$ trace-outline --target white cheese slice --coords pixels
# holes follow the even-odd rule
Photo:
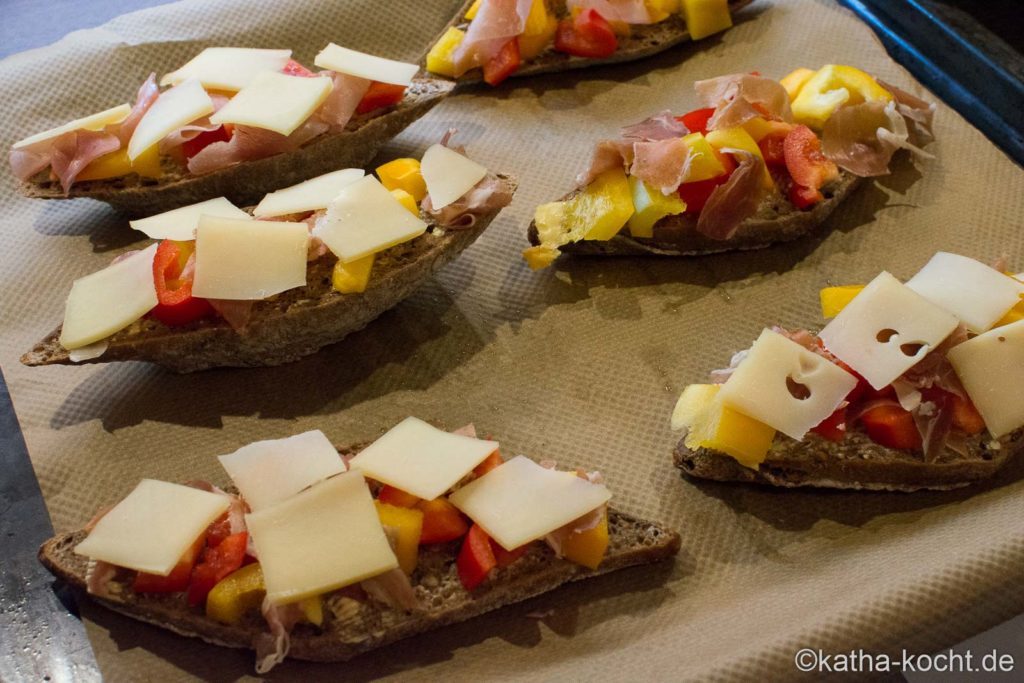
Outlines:
[[[419,69],[417,64],[396,61],[359,52],[331,43],[316,56],[314,63],[318,67],[375,81],[397,85],[408,86]]]
[[[105,353],[109,346],[109,340],[103,339],[101,341],[85,346],[69,350],[68,356],[72,363],[79,363],[99,357]]]
[[[883,272],[864,288],[821,332],[819,336],[828,350],[862,376],[877,390],[885,387],[922,359],[927,353],[943,341],[959,324],[957,318],[904,285],[888,272]]]
[[[133,161],[155,144],[177,129],[213,112],[215,105],[198,80],[190,79],[160,94],[140,120],[128,144],[127,150],[129,159]]]
[[[540,538],[598,508],[611,498],[611,493],[605,486],[592,483],[579,477],[573,472],[563,472],[545,468],[523,456],[517,456],[454,492],[448,499],[459,509],[477,523],[506,550],[512,550]]]
[[[66,303],[64,320],[59,341],[65,349],[71,350],[87,346],[116,333],[142,317],[158,304],[153,272],[153,262],[158,245],[154,244],[102,270],[76,280],[73,284]]]
[[[409,211],[373,176],[366,176],[344,187],[327,208],[326,215],[318,221],[314,233],[344,264],[418,237],[426,231],[427,224]]]
[[[353,471],[335,476],[275,505],[246,515],[246,522],[260,561],[267,591],[266,597],[273,604],[289,603],[349,585],[393,569],[399,565],[386,536],[362,473]]]
[[[273,72],[263,72],[256,76],[251,83],[240,91],[226,104],[211,117],[210,121],[215,124],[237,124],[257,127],[273,131],[285,136],[289,135],[311,116],[327,98],[333,86],[331,79],[323,77],[302,77]]]
[[[219,197],[190,205],[181,207],[145,218],[129,221],[131,227],[142,232],[152,239],[168,239],[180,241],[187,241],[195,239],[195,232],[200,216],[205,215],[246,220],[253,219],[248,213],[237,207],[224,197]]]
[[[309,235],[307,225],[302,223],[244,220],[204,215],[200,217],[196,233],[196,256],[193,295],[197,297],[234,300],[260,300],[295,287],[306,285],[307,255]]]
[[[258,441],[243,447],[232,453],[218,458],[245,500],[253,511],[265,508],[289,497],[318,482],[345,471],[344,462],[326,436],[318,429],[281,439]]]
[[[350,460],[350,467],[361,470],[369,477],[424,499],[434,499],[444,494],[499,447],[498,442],[478,439],[446,432],[414,417],[408,417]]]
[[[116,107],[85,117],[77,119],[59,126],[28,137],[12,144],[12,149],[21,149],[45,141],[54,139],[66,133],[79,130],[100,131],[108,125],[120,123],[130,114],[132,107],[128,104],[123,104]]]
[[[426,152],[421,161],[421,171],[433,209],[438,210],[456,201],[487,175],[487,169],[463,155],[440,144],[433,144]]]
[[[265,195],[252,214],[258,218],[266,218],[317,210],[326,208],[338,194],[342,188],[364,177],[364,171],[360,169],[341,169]]]
[[[718,397],[724,404],[797,440],[801,440],[808,431],[832,414],[857,384],[856,378],[835,364],[778,333],[765,328],[745,357],[719,391]]]
[[[969,330],[978,333],[988,330],[1021,300],[1022,286],[1012,278],[978,261],[961,255],[938,251],[924,267],[907,282],[906,286],[930,301],[953,314],[962,321]]]
[[[1024,320],[1016,322],[993,329],[958,345],[949,350],[948,357],[969,396],[983,418],[990,433],[996,438],[1024,426]]]
[[[160,81],[161,86],[176,85],[190,78],[196,78],[205,88],[231,92],[236,92],[249,85],[256,76],[263,72],[281,72],[291,58],[291,50],[213,47],[205,49],[180,68],[163,76]]]
[[[167,576],[186,551],[215,519],[228,509],[229,503],[227,496],[190,487],[151,479],[143,479],[130,494],[103,516],[85,539],[74,548],[75,553],[122,567]]]

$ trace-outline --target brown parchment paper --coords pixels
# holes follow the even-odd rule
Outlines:
[[[288,662],[271,676],[277,680],[455,679],[664,680],[797,676],[792,657],[799,647],[929,652],[1024,611],[1024,531],[1022,466],[969,491],[907,495],[774,490],[682,480],[671,466],[669,416],[680,390],[749,344],[765,324],[818,325],[817,289],[828,284],[865,282],[883,268],[907,278],[940,248],[989,260],[1004,253],[1024,268],[1022,170],[941,102],[929,162],[898,161],[893,176],[868,183],[840,208],[822,237],[762,251],[685,260],[563,259],[556,268],[533,274],[518,257],[534,206],[564,194],[595,141],[667,107],[681,113],[695,107],[692,80],[753,69],[778,79],[794,67],[851,63],[924,95],[856,18],[829,1],[758,2],[724,35],[638,63],[512,82],[503,88],[459,92],[398,138],[383,157],[420,153],[453,125],[475,159],[521,178],[517,198],[474,246],[415,294],[364,331],[306,360],[279,368],[215,371],[180,377],[143,364],[25,369],[17,357],[59,322],[71,280],[102,267],[138,239],[109,208],[87,200],[47,202],[19,198],[11,175],[3,174],[0,214],[4,246],[0,264],[0,359],[56,529],[79,527],[98,507],[127,493],[141,477],[226,480],[214,457],[252,441],[319,427],[338,443],[370,438],[409,414],[457,425],[471,421],[501,441],[506,454],[523,453],[604,471],[619,508],[665,521],[683,532],[683,550],[674,564],[619,572],[337,666]],[[149,71],[167,72],[208,44],[292,47],[307,64],[327,41],[414,61],[462,0],[295,2],[272,0],[188,1],[135,13],[0,63],[2,145],[62,121],[128,100]],[[83,615],[103,673],[110,680],[236,680],[252,676],[252,655],[191,641],[85,604]],[[552,616],[536,621],[527,612],[552,609]]]

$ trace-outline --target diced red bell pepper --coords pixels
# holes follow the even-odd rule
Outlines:
[[[426,544],[446,542],[455,540],[466,534],[469,527],[457,508],[444,498],[438,498],[431,500],[421,501],[417,506],[424,514],[420,544]]]
[[[215,547],[208,547],[201,562],[196,565],[192,572],[187,597],[189,605],[195,606],[205,603],[207,595],[217,583],[233,572],[240,568],[245,557],[248,538],[248,533],[244,531],[226,537]]]
[[[956,395],[951,395],[952,415],[953,425],[957,428],[969,435],[978,434],[986,428],[984,420],[979,412],[970,399],[961,397]]]
[[[357,106],[356,114],[364,114],[385,107],[395,105],[402,101],[406,86],[392,84],[373,81]]]
[[[787,135],[783,133],[772,133],[765,136],[757,143],[766,164],[769,168],[778,168],[782,169],[786,168],[786,160],[784,150],[784,142]]]
[[[918,450],[922,448],[922,441],[911,413],[896,405],[886,404],[871,409],[864,413],[860,418],[869,437],[878,444],[890,448],[899,449]]]
[[[463,542],[457,560],[457,569],[460,580],[467,590],[472,591],[484,581],[488,575],[497,565],[490,538],[484,530],[475,523],[470,529]]]
[[[821,150],[821,142],[815,133],[805,125],[796,125],[784,139],[784,154],[786,167],[795,184],[808,188],[818,189],[838,175],[838,169],[834,163],[825,157]]]
[[[790,183],[787,191],[787,195],[791,203],[798,209],[802,210],[815,205],[823,200],[824,196],[818,189],[804,186],[794,183]]]
[[[522,557],[529,550],[530,544],[528,543],[523,545],[510,551],[505,549],[491,538],[490,542],[497,566],[500,568],[506,567]]]
[[[566,18],[559,22],[556,32],[554,46],[557,51],[584,58],[603,58],[612,55],[617,49],[618,41],[610,23],[594,9],[590,8],[581,12],[574,18]]]
[[[490,85],[495,86],[501,83],[519,68],[521,61],[518,39],[513,38],[506,42],[500,51],[485,64],[483,68],[484,80]]]
[[[841,442],[844,438],[846,434],[846,406],[836,409],[829,417],[810,430],[811,431],[828,440],[836,442]]]
[[[482,462],[475,467],[473,471],[474,476],[478,478],[483,476],[505,462],[497,449]]]
[[[191,274],[183,277],[183,270],[195,248],[195,241],[183,241],[163,240],[159,245],[154,258],[153,267],[154,280],[159,304],[149,312],[150,316],[169,326],[180,326],[202,318],[214,312],[208,300],[192,296],[193,278]]]
[[[312,77],[316,75],[311,71],[295,60],[289,59],[281,72],[287,75],[306,77]]]
[[[389,504],[397,507],[410,508],[416,507],[422,500],[418,497],[389,485],[384,485],[378,494],[377,499],[382,503]]]
[[[144,572],[138,572],[132,584],[133,590],[138,593],[168,593],[185,591],[188,587],[193,568],[205,541],[205,534],[199,536],[181,558],[169,574],[165,576]]]
[[[224,539],[231,535],[231,526],[229,517],[227,511],[211,523],[206,532],[206,546],[212,548],[218,546]]]
[[[690,133],[698,132],[707,135],[707,125],[709,120],[714,114],[716,108],[701,108],[675,118],[676,120],[684,124]]]
[[[200,133],[195,137],[182,143],[181,149],[186,159],[190,159],[195,156],[206,147],[216,142],[231,140],[234,128],[226,124],[213,130]]]

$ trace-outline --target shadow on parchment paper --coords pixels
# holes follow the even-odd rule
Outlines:
[[[130,228],[127,218],[108,205],[96,200],[82,198],[70,200],[38,200],[44,207],[33,226],[35,232],[48,236],[59,236],[76,237],[88,235],[94,253],[101,253],[122,249],[137,242],[149,241],[144,234]]]
[[[369,324],[365,329],[296,362],[268,368],[214,369],[181,376],[155,366],[123,363],[111,364],[73,389],[52,417],[51,427],[58,429],[98,418],[109,433],[148,420],[194,427],[220,428],[223,416],[248,416],[285,419],[340,411],[395,390],[425,390],[482,349],[491,333],[471,324],[437,280],[429,280],[411,297]]]
[[[554,591],[463,622],[403,640],[343,663],[316,663],[288,660],[266,676],[267,681],[322,680],[369,681],[451,659],[454,652],[496,638],[526,651],[545,640],[569,639],[590,629],[610,617],[641,621],[675,594],[667,583],[680,581],[694,572],[695,561],[683,551],[676,560],[627,569],[560,587]],[[106,633],[119,652],[142,648],[192,675],[214,683],[227,683],[254,672],[254,656],[250,651],[222,648],[194,639],[186,640],[165,630],[136,621],[82,599],[82,615]],[[645,637],[643,627],[623,630],[635,640]],[[101,670],[105,669],[101,655],[99,662]]]

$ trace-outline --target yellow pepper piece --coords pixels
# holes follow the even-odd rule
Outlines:
[[[892,95],[878,84],[870,75],[853,67],[841,65],[825,65],[811,76],[805,83],[791,104],[795,121],[820,130],[831,115],[840,107],[846,104],[853,105],[869,101],[879,100],[888,101],[892,99]]]
[[[659,22],[680,11],[680,0],[645,0],[645,4],[651,16],[652,21],[655,23]]]
[[[688,31],[692,40],[698,40],[725,30],[733,26],[727,0],[681,0],[681,8],[683,16],[686,22]]]
[[[583,239],[603,241],[609,240],[620,231],[634,211],[630,187],[624,170],[616,168],[600,174],[575,197],[568,202],[567,217],[571,234],[580,229],[584,230]]]
[[[763,462],[775,436],[776,430],[725,405],[717,399],[719,385],[689,385],[680,398],[673,415],[673,427],[687,427],[689,430],[684,442],[689,449],[706,448],[728,454],[744,466],[755,469]]]
[[[121,177],[133,173],[148,178],[159,178],[162,173],[158,146],[153,145],[132,162],[128,159],[127,148],[120,149],[102,156],[96,159],[85,167],[78,175],[75,180],[97,180]]]
[[[229,625],[239,623],[245,613],[259,607],[265,595],[265,590],[261,568],[258,562],[244,566],[230,574],[215,585],[208,595],[206,603],[206,615],[213,620]]]
[[[455,27],[450,27],[442,37],[432,47],[426,56],[426,69],[432,73],[455,78],[455,69],[452,54],[461,43],[465,36],[465,32]]]
[[[564,543],[562,549],[562,554],[564,558],[593,570],[597,568],[605,556],[609,543],[608,518],[606,511],[601,521],[595,528],[579,533],[570,534]]]
[[[376,171],[381,183],[387,190],[402,189],[411,194],[416,202],[420,202],[425,197],[427,192],[425,182],[421,172],[419,160],[412,158],[399,158],[386,163],[378,167]]]
[[[323,613],[322,596],[316,595],[301,600],[298,604],[299,608],[303,615],[304,620],[317,626],[322,625],[323,619]]]
[[[533,0],[530,12],[525,23],[524,32],[518,36],[518,44],[521,60],[529,60],[538,56],[551,43],[557,30],[558,22],[554,15],[548,12],[545,0]]]
[[[371,254],[347,263],[337,262],[334,267],[332,274],[332,284],[334,289],[342,294],[361,293],[365,291],[372,270],[375,254]]]
[[[630,176],[629,180],[635,212],[629,219],[627,223],[632,237],[653,237],[653,226],[657,221],[666,216],[683,213],[686,209],[686,204],[676,193],[666,196],[660,191],[651,187],[638,178]]]
[[[780,83],[788,93],[790,101],[791,102],[796,98],[802,88],[815,73],[812,69],[800,67],[780,79]]]
[[[724,167],[703,133],[695,132],[687,135],[683,138],[683,143],[695,154],[691,164],[687,182],[695,182],[709,179],[723,175],[725,171]]]
[[[786,134],[792,130],[793,126],[787,123],[779,121],[769,121],[761,117],[755,117],[742,124],[742,128],[748,133],[755,142],[759,142],[765,137],[775,133]]]
[[[482,3],[482,0],[475,0],[470,7],[466,12],[464,16],[465,20],[470,20],[474,19],[478,12]]]
[[[819,293],[822,313],[822,317],[826,319],[832,318],[839,314],[860,292],[865,287],[861,285],[850,285],[844,286],[829,287],[821,289]]]
[[[560,253],[558,249],[550,246],[540,245],[525,249],[522,254],[527,263],[532,270],[536,271],[547,267],[553,263]]]
[[[405,508],[375,501],[378,515],[383,526],[393,528],[397,533],[397,538],[395,552],[400,567],[407,575],[411,575],[416,568],[424,515],[423,511],[415,508]]]
[[[711,146],[718,150],[733,149],[739,149],[750,153],[764,161],[762,153],[756,142],[744,128],[740,127],[725,128],[708,132],[706,137]],[[765,164],[763,178],[766,187],[774,187],[774,182]]]
[[[419,217],[419,207],[414,197],[408,192],[400,188],[391,190],[391,194],[408,210],[415,216]]]

